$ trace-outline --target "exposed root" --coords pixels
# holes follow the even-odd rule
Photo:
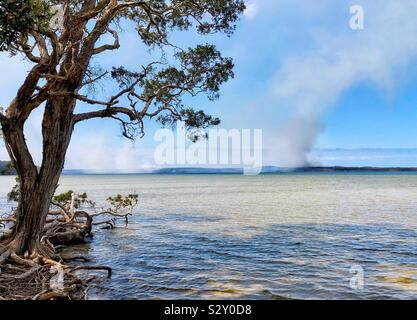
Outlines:
[[[74,285],[61,291],[49,291],[45,290],[38,294],[33,297],[32,300],[50,300],[65,299],[69,299],[70,297],[71,292],[76,290],[76,286]]]
[[[107,271],[107,277],[111,276],[112,270],[110,267],[102,266],[69,266],[48,258],[40,256],[29,258],[21,258],[9,250],[1,255],[2,260],[0,264],[0,300],[46,300],[69,299],[79,300],[88,298],[89,282],[99,279],[95,276],[84,280],[77,274],[77,271],[86,270]]]
[[[108,198],[112,207],[101,212],[90,213],[80,210],[76,211],[76,202],[83,203],[93,203],[86,200],[86,195],[77,200],[73,193],[57,196],[58,200],[53,202],[43,230],[43,234],[38,247],[31,253],[26,252],[22,257],[14,253],[13,240],[13,225],[15,221],[13,214],[8,217],[0,216],[0,227],[8,230],[0,232],[0,300],[41,300],[74,299],[79,300],[88,298],[89,283],[98,279],[96,275],[83,280],[79,274],[80,271],[106,271],[109,279],[112,274],[112,269],[107,266],[80,265],[76,266],[65,264],[71,261],[89,262],[89,258],[78,256],[62,259],[56,253],[58,248],[83,242],[92,235],[93,226],[103,226],[108,229],[115,228],[116,220],[122,218],[127,222],[132,209],[137,203],[137,195],[130,195],[126,197],[118,196],[114,198]],[[104,216],[110,216],[109,220],[103,219]],[[130,212],[124,213],[126,209]],[[71,201],[67,201],[69,196]],[[94,221],[97,217],[98,221]]]
[[[82,282],[75,278],[75,276],[68,272],[63,268],[60,270],[53,265],[46,263],[39,256],[36,263],[33,259],[25,259],[18,256],[12,252],[8,251],[2,255],[0,279],[0,299],[5,300],[28,300],[41,298],[52,292],[59,292],[60,297],[69,299],[76,298],[77,291],[77,282],[80,291],[82,288]],[[60,283],[60,277],[62,280]],[[58,286],[60,290],[57,290]],[[54,297],[58,297],[56,294]]]
[[[52,202],[46,222],[44,227],[42,241],[46,243],[46,247],[62,245],[71,245],[85,242],[86,238],[92,236],[93,226],[103,226],[103,229],[112,229],[116,227],[116,221],[123,218],[127,224],[133,208],[138,204],[138,197],[135,193],[127,196],[118,195],[107,199],[109,206],[98,212],[95,203],[87,199],[87,194],[75,195],[71,190],[70,192],[55,196]],[[8,215],[0,215],[0,227],[4,228],[13,226],[15,219],[14,212]],[[0,243],[5,241],[13,234],[10,232],[0,232]],[[83,206],[93,212],[89,212],[79,209]],[[51,252],[41,252],[41,254],[47,255]]]
[[[44,230],[44,238],[54,245],[71,245],[85,242],[85,238],[92,236],[93,226],[104,226],[103,229],[113,229],[116,225],[116,219],[124,218],[127,224],[128,218],[131,214],[129,213],[119,213],[108,210],[96,213],[89,213],[85,211],[79,211],[71,212],[70,209],[63,206],[59,206],[61,214],[60,216],[58,211],[53,211],[51,215],[54,218],[48,220]],[[94,219],[103,216],[111,216],[111,220],[105,220],[94,222]]]
[[[7,260],[10,256],[11,255],[11,251],[9,250],[7,250],[1,254],[0,257],[0,267],[4,264],[5,260],[6,262]]]

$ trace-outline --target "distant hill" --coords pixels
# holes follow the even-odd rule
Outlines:
[[[261,174],[272,174],[295,173],[316,173],[357,172],[417,172],[417,168],[411,167],[344,167],[340,166],[328,167],[313,167],[291,168],[286,168],[271,166],[264,166],[261,170]],[[165,168],[151,172],[154,174],[243,174],[243,169],[239,168]]]
[[[14,175],[16,173],[14,169],[11,167],[11,163],[7,161],[0,161],[0,175]]]
[[[332,167],[313,167],[297,168],[290,171],[294,172],[417,172],[417,167],[351,167],[336,166]]]
[[[243,169],[239,168],[162,168],[164,169],[159,169],[152,172],[154,174],[241,174],[243,173]]]
[[[413,172],[417,173],[417,167],[345,167],[341,166],[327,167],[314,167],[292,168],[285,168],[273,166],[263,166],[260,174],[275,174],[298,173],[336,173],[340,172],[365,173],[367,172],[372,173],[378,173]],[[183,167],[179,167],[177,168],[165,168],[144,172],[132,172],[131,174],[152,174],[161,175],[190,174],[188,175],[197,174],[243,174],[244,172],[242,168],[213,168]],[[116,175],[121,173],[116,172],[105,172],[107,173],[94,172],[83,170],[64,170],[62,175],[84,175],[107,174],[111,174]],[[15,170],[9,167],[9,162],[5,161],[0,161],[0,175],[12,175],[16,173]],[[122,173],[123,174],[128,174],[130,173]]]

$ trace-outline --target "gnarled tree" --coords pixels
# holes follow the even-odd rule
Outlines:
[[[12,235],[2,243],[2,247],[19,255],[34,256],[47,254],[40,243],[40,238],[46,222],[52,198],[62,171],[68,146],[75,126],[80,122],[95,118],[109,118],[120,122],[123,135],[131,140],[143,133],[145,120],[154,119],[165,125],[181,121],[191,128],[203,128],[220,123],[218,119],[183,105],[184,95],[195,96],[201,93],[207,94],[209,99],[217,99],[221,84],[233,76],[231,59],[222,57],[213,45],[200,45],[194,48],[179,48],[170,42],[169,35],[173,31],[195,29],[201,35],[221,32],[229,35],[234,31],[235,23],[245,8],[243,0],[67,0],[2,0],[0,6],[0,50],[22,55],[32,66],[14,99],[0,114],[0,122],[7,151],[20,179],[20,197]],[[167,48],[174,53],[171,65],[158,60],[132,71],[122,67],[100,73],[91,67],[93,58],[107,51],[116,50],[120,47],[118,26],[126,21],[133,22],[139,39],[154,50]],[[24,125],[33,111],[44,106],[42,126],[43,146],[42,163],[37,167],[28,148],[24,134]],[[98,100],[88,96],[86,87],[95,84],[108,75],[117,82],[116,90],[108,99]],[[96,110],[76,114],[75,109],[79,102],[96,106]],[[101,44],[110,36],[115,39],[111,44]]]

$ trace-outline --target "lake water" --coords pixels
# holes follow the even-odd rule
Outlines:
[[[85,192],[100,204],[109,196],[119,193],[137,192],[140,197],[140,203],[127,226],[121,221],[118,228],[110,231],[97,230],[91,243],[78,246],[76,251],[91,258],[93,264],[110,265],[114,270],[113,277],[91,292],[92,299],[242,299],[278,299],[282,298],[321,299],[417,299],[417,174],[289,174],[249,177],[233,175],[63,176],[60,183],[60,191],[71,189],[77,192]],[[13,177],[0,177],[0,208],[7,211],[6,194],[13,184]],[[360,273],[363,271],[363,287],[351,285],[361,283]]]

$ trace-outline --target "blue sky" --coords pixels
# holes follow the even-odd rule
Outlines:
[[[309,162],[316,165],[381,166],[417,166],[417,0],[358,0],[353,2],[346,0],[248,0],[248,9],[238,26],[236,34],[230,38],[223,36],[198,37],[192,32],[172,35],[172,41],[182,46],[190,46],[200,43],[215,42],[225,55],[234,57],[236,78],[223,87],[221,98],[213,103],[201,98],[187,101],[222,118],[222,128],[262,128],[264,139],[264,165],[295,166]],[[107,120],[94,120],[77,126],[68,154],[66,167],[105,170],[114,168],[131,171],[154,166],[152,156],[155,145],[153,135],[158,126],[151,122],[146,123],[146,137],[134,144],[121,138],[118,124]],[[106,68],[123,64],[135,70],[160,53],[149,53],[139,42],[134,32],[125,25],[125,31],[121,36],[122,47],[118,52],[106,53],[95,62]],[[0,106],[6,107],[22,80],[29,65],[16,58],[11,59],[6,55],[0,55]],[[30,148],[39,163],[41,138],[40,131],[41,109],[33,114],[26,128]],[[350,15],[349,10],[352,4],[362,5],[365,13],[365,30],[352,30],[349,26]],[[109,82],[96,92],[96,98],[106,98],[115,91]],[[0,158],[6,158],[4,147],[0,145]],[[90,107],[79,104],[79,111]]]

